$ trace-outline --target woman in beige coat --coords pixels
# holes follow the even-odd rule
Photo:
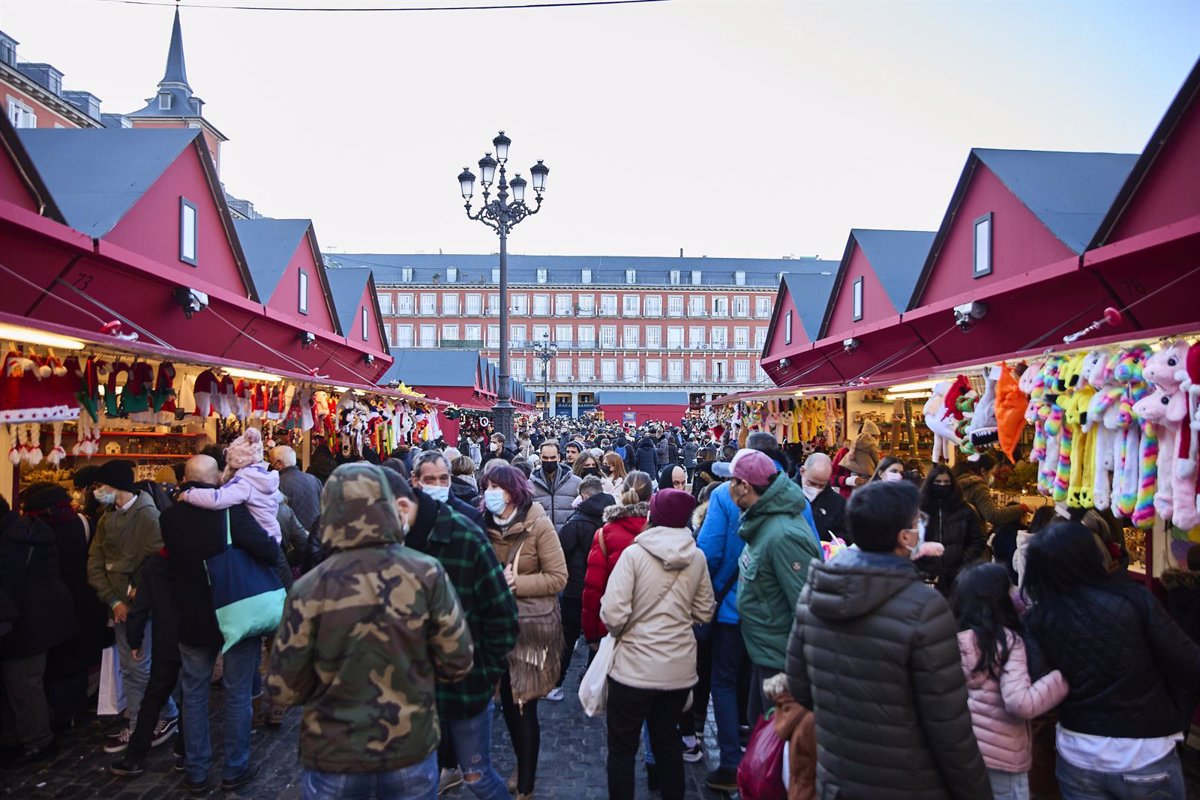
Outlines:
[[[714,597],[705,559],[686,526],[696,502],[688,492],[665,488],[652,497],[648,526],[621,555],[610,578],[601,605],[601,617],[610,634],[617,640],[608,680],[607,724],[608,732],[607,774],[610,800],[631,800],[634,796],[634,763],[643,722],[647,722],[659,786],[664,800],[682,800],[684,793],[682,744],[676,725],[690,698],[690,691],[697,681],[694,624],[711,621],[714,611]]]
[[[485,527],[498,559],[503,564],[505,577],[520,606],[525,599],[549,598],[557,609],[557,595],[566,585],[568,574],[563,551],[553,525],[540,504],[533,502],[529,483],[522,473],[511,466],[503,465],[488,470],[482,479]],[[509,671],[501,679],[500,696],[504,716],[517,759],[517,771],[508,784],[519,800],[532,799],[540,745],[540,729],[537,713],[537,699],[553,688],[557,679],[563,634],[560,623],[556,631],[542,630],[540,622],[535,633],[529,620],[522,620],[517,646],[509,656]],[[513,692],[514,670],[534,670],[538,675],[521,675],[542,687],[534,696]],[[539,647],[542,651],[540,658],[526,658]]]

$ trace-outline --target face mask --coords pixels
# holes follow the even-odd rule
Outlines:
[[[422,485],[421,488],[424,493],[433,499],[441,503],[445,503],[449,500],[450,489],[446,486],[436,486]]]
[[[810,502],[815,500],[820,493],[823,490],[806,484],[802,486],[802,490],[805,496]]]
[[[904,478],[902,474],[893,472],[884,472],[881,476],[881,480],[887,482],[893,482],[900,481]]]
[[[102,505],[111,505],[115,503],[116,497],[115,491],[95,490],[94,495],[95,499]]]
[[[556,473],[558,466],[558,461],[543,461],[541,464],[544,472],[548,475],[552,475]]]
[[[498,515],[502,513],[508,505],[502,489],[489,489],[484,492],[484,501],[486,509],[494,515]]]
[[[933,499],[938,500],[943,500],[948,498],[951,494],[953,486],[947,485],[942,485],[934,484],[930,486],[930,494]]]
[[[601,473],[600,469],[596,468],[588,468],[583,470],[583,474],[587,476],[595,476],[599,477]]]
[[[577,495],[572,502],[572,508],[576,508],[584,501],[582,495]]]
[[[490,446],[490,450],[493,452],[499,452],[500,448],[500,447],[499,443],[492,443]]]

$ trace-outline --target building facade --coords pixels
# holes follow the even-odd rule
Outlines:
[[[753,259],[530,256],[509,256],[509,336],[512,377],[535,391],[539,405],[560,416],[574,416],[594,410],[606,389],[660,391],[667,387],[686,391],[694,407],[717,396],[766,384],[759,365],[779,281],[785,272],[829,272],[837,264],[806,259]],[[496,362],[501,338],[497,255],[326,254],[331,267],[370,267],[374,272],[386,332],[394,348],[475,348]],[[535,356],[535,344],[550,342],[557,346],[557,354],[548,364]]]

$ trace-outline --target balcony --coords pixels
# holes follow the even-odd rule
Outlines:
[[[440,345],[442,348],[455,349],[484,349],[484,340],[480,339],[442,339]]]

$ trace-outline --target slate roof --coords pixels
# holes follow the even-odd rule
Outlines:
[[[918,279],[936,233],[931,231],[910,231],[854,229],[851,232],[883,286],[894,307],[899,311],[904,311]]]
[[[147,105],[141,109],[125,115],[131,117],[164,117],[173,118],[202,116],[203,101],[194,95],[187,78],[179,10],[178,7],[175,12],[174,20],[164,75],[158,86],[158,93],[153,97],[147,99]],[[171,96],[170,108],[164,109],[160,107],[158,94],[166,93]]]
[[[263,301],[268,302],[296,251],[311,225],[311,221],[306,219],[261,219],[247,220],[235,218],[234,225],[256,287]]]
[[[390,368],[379,380],[380,385],[393,381],[402,381],[410,387],[475,387],[480,358],[479,351],[471,350],[425,348],[391,348],[389,351],[394,360]]]
[[[18,165],[29,190],[38,202],[44,206],[42,215],[59,222],[65,222],[50,192],[29,155],[17,131],[12,125],[6,114],[0,114],[0,147],[4,148]]]
[[[109,232],[179,156],[201,133],[193,129],[24,129],[18,132],[20,139],[69,226],[94,238],[101,238]]]
[[[835,269],[837,262],[824,262],[809,258],[781,259],[695,258],[610,256],[513,255],[508,256],[509,286],[535,286],[580,287],[582,269],[592,269],[591,285],[617,287],[628,285],[666,287],[670,285],[670,271],[681,271],[678,291],[686,291],[691,285],[691,270],[701,270],[701,287],[735,287],[734,271],[746,271],[745,287],[777,287],[782,272],[816,272]],[[482,285],[496,285],[492,280],[492,270],[498,267],[498,256],[494,254],[336,254],[324,255],[331,265],[354,267],[369,267],[375,272],[377,286],[432,285],[436,274],[440,286],[461,285],[465,288]],[[452,284],[446,281],[447,267],[457,267],[458,280]],[[548,269],[547,284],[538,284],[536,277],[539,268]],[[626,284],[626,269],[636,269],[635,284]],[[406,283],[401,272],[405,267],[413,269],[412,281]]]
[[[353,339],[353,333],[359,330],[356,325],[360,302],[371,278],[371,269],[329,269],[325,270],[329,285],[334,307],[343,335]]]
[[[687,393],[682,391],[645,391],[623,390],[612,391],[604,390],[597,395],[597,405],[606,406],[633,405],[681,405],[685,406],[689,404],[689,398]]]
[[[832,292],[839,262],[831,261],[821,261],[822,269],[818,272],[789,272],[783,276],[783,281],[800,317],[800,322],[808,339],[813,342],[818,339]],[[769,331],[774,330],[776,320],[773,316]]]
[[[972,151],[1027,208],[1062,242],[1078,255],[1085,250],[1137,160],[1137,154],[1089,153],[1046,151],[1002,150],[976,148]]]

